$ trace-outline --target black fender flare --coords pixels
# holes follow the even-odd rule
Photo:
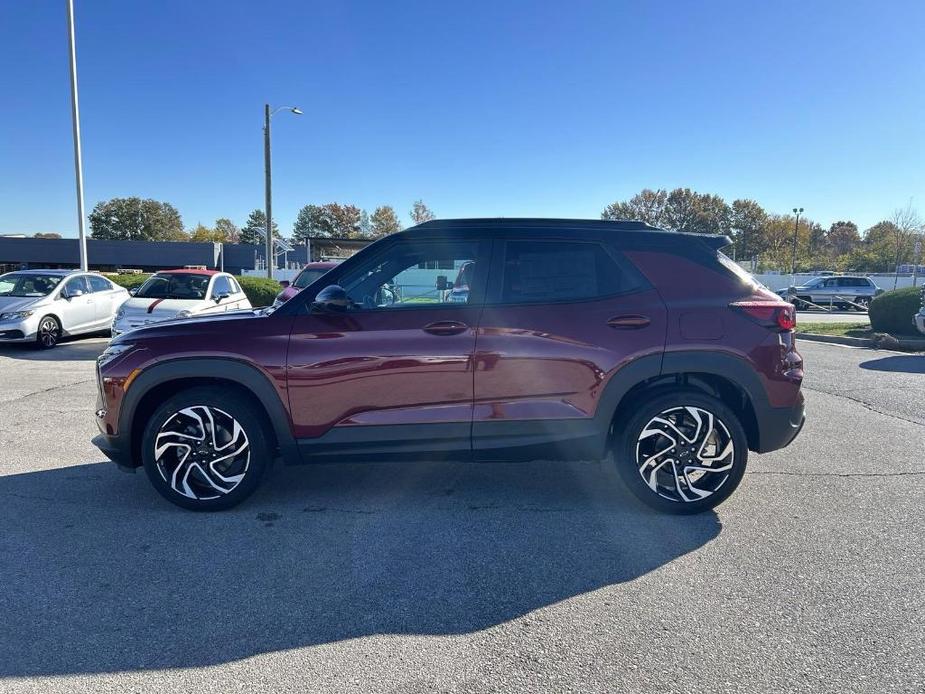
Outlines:
[[[144,398],[152,389],[164,383],[191,378],[210,378],[231,381],[250,392],[261,404],[273,429],[281,454],[286,462],[299,462],[298,448],[292,433],[288,411],[268,376],[251,364],[236,359],[215,357],[203,358],[192,357],[172,359],[154,364],[143,370],[131,384],[124,396],[119,415],[119,432],[127,438],[131,438],[136,411]],[[135,442],[130,441],[127,449],[132,450]]]

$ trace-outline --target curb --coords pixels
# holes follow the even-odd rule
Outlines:
[[[797,338],[803,340],[843,345],[866,348],[885,349],[912,352],[925,351],[925,340],[907,339],[898,339],[887,336],[887,340],[876,340],[869,338],[859,338],[843,336],[825,335],[810,333],[796,333]]]
[[[859,347],[864,347],[869,348],[874,347],[874,341],[869,338],[859,338],[843,336],[827,335],[808,333],[796,333],[797,339]]]

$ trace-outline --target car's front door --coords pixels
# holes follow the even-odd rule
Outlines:
[[[78,333],[93,330],[96,323],[96,304],[85,276],[77,276],[67,279],[59,295],[60,306],[59,311],[63,330],[68,333]]]
[[[595,418],[609,379],[629,362],[658,374],[666,333],[666,313],[663,301],[628,261],[609,245],[592,241],[514,239],[496,242],[487,295],[476,346],[475,399],[473,426],[473,448],[476,459],[506,459],[567,456],[582,457],[600,454],[611,422]]]
[[[364,262],[351,263],[332,275],[330,280],[343,286],[351,303],[344,310],[312,308],[307,296],[301,313],[294,319],[287,364],[289,396],[294,430],[304,454],[311,458],[352,455],[371,456],[469,452],[473,389],[472,360],[491,243],[483,240],[453,241],[396,240]],[[465,263],[476,263],[467,302],[451,302],[447,277],[454,277]]]

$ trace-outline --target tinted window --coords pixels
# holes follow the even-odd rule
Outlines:
[[[621,284],[622,274],[618,266],[602,246],[596,243],[514,241],[505,243],[501,299],[503,303],[562,301],[587,299],[616,293],[624,288]]]
[[[307,287],[316,280],[328,272],[328,269],[305,269],[300,272],[295,281],[294,284],[297,288],[303,289]]]
[[[228,277],[224,276],[220,276],[215,279],[213,287],[212,294],[213,297],[224,295],[230,295],[234,293],[234,290]]]
[[[468,285],[456,287],[453,282],[463,267],[470,266],[469,277],[476,277],[479,266],[484,266],[484,260],[479,257],[481,243],[477,241],[463,242],[413,242],[399,243],[344,276],[340,281],[356,309],[402,309],[467,304],[475,302]]]
[[[93,292],[98,292],[109,291],[113,288],[110,282],[102,277],[93,275],[86,277]]]

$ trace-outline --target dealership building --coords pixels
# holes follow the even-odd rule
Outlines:
[[[265,248],[253,245],[185,242],[121,241],[87,239],[88,266],[92,270],[111,272],[122,270],[137,270],[148,272],[191,266],[200,266],[210,269],[223,269],[234,274],[265,267]],[[0,272],[33,268],[79,268],[79,241],[74,238],[60,239],[9,237],[0,237]],[[311,238],[308,245],[295,246],[288,252],[279,254],[276,260],[276,267],[301,267],[309,258],[313,261],[348,257],[371,242],[364,239]]]

